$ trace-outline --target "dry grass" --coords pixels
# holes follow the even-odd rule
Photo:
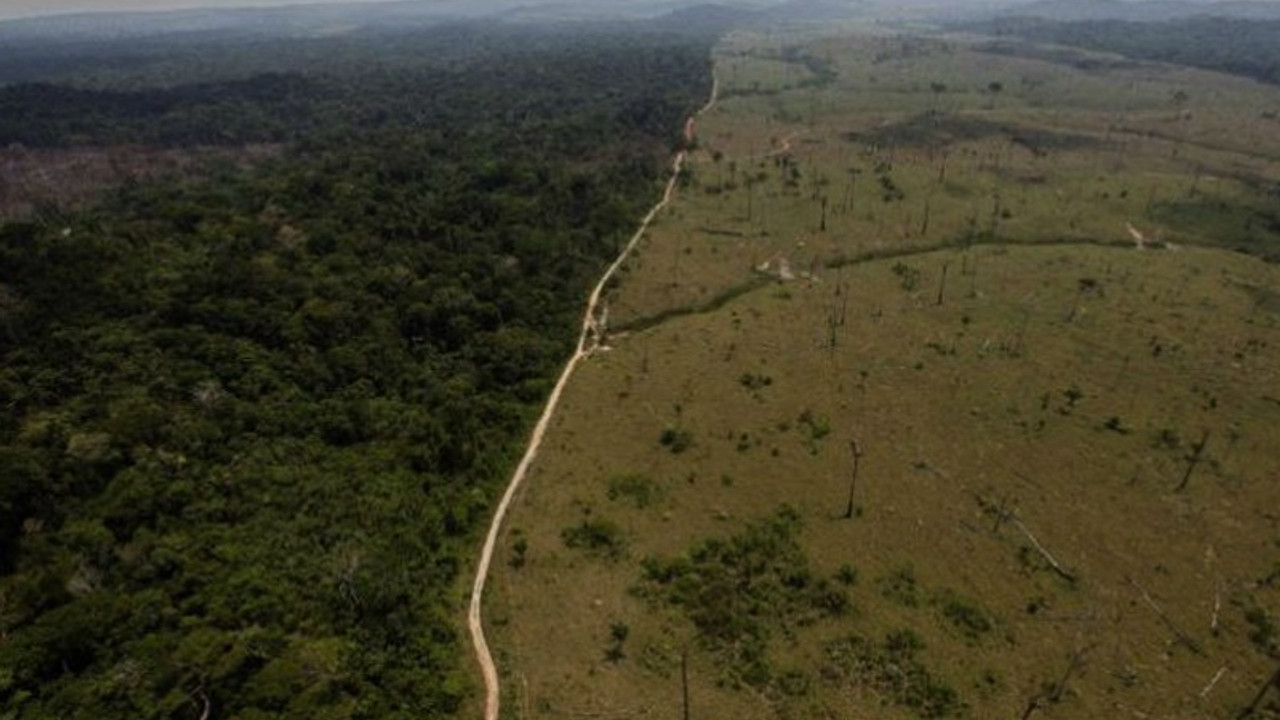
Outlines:
[[[1220,243],[1243,218],[1224,211],[1205,219],[1172,202],[1240,208],[1260,203],[1254,180],[1275,183],[1274,137],[1248,155],[1229,142],[1207,147],[1219,116],[1191,115],[1183,138],[1165,139],[1106,128],[1158,122],[1167,77],[1144,82],[1120,70],[1086,79],[1121,99],[1080,92],[1100,107],[1049,115],[1008,80],[996,99],[969,92],[948,109],[1006,129],[941,147],[868,147],[845,137],[911,118],[952,93],[932,93],[929,79],[974,88],[1033,69],[1066,84],[1068,67],[967,52],[954,41],[923,41],[901,59],[875,57],[904,47],[900,39],[827,37],[813,49],[841,68],[834,86],[731,98],[700,124],[705,154],[680,200],[658,226],[613,302],[614,323],[671,315],[594,356],[575,379],[511,524],[489,611],[501,647],[507,717],[672,717],[681,712],[681,654],[688,650],[693,718],[914,717],[881,683],[838,680],[823,645],[850,632],[878,641],[889,631],[908,627],[924,642],[917,659],[968,705],[968,717],[1020,717],[1037,696],[1036,717],[1227,717],[1248,701],[1273,667],[1256,635],[1258,614],[1280,616],[1280,484],[1280,269],[1254,257],[1196,244]],[[856,612],[770,633],[767,657],[774,681],[745,685],[680,608],[638,597],[644,557],[675,558],[708,539],[732,536],[786,504],[802,517],[801,545],[815,578],[836,579],[848,565],[859,579],[846,590]],[[622,558],[567,547],[563,530],[600,519],[617,525]],[[1223,118],[1235,107],[1246,134],[1251,103],[1276,102],[1276,91],[1215,79]],[[1094,141],[1038,154],[1009,139],[1011,127],[1074,133]],[[720,303],[710,302],[755,278],[754,266],[780,256],[813,278],[760,284]],[[764,171],[748,220],[744,188],[707,194],[731,161],[737,172]],[[844,519],[853,439],[862,448],[854,519]],[[767,153],[792,134],[797,188]],[[1148,236],[1183,243],[1176,249],[1135,249],[1126,222]],[[884,202],[874,167],[883,162],[906,199]],[[1187,459],[1207,431],[1209,441],[1184,488]],[[842,193],[848,167],[861,168],[847,211]],[[813,122],[770,119],[780,110],[799,116],[813,106]],[[1054,572],[1023,529],[1075,580]],[[822,232],[815,195],[828,197],[828,227]],[[760,39],[736,37],[725,48],[741,51]],[[673,453],[674,437],[692,444]]]

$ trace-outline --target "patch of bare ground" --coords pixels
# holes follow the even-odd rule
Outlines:
[[[126,182],[196,175],[209,162],[227,162],[246,167],[283,151],[282,145],[260,144],[236,148],[208,147],[172,149],[137,146],[52,148],[27,148],[16,144],[0,150],[0,216],[22,217],[42,206],[76,207],[93,201],[104,193]]]

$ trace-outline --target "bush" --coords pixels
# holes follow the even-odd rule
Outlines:
[[[739,378],[739,383],[751,391],[755,392],[772,385],[773,381],[771,377],[766,375],[760,374],[744,373]]]
[[[941,612],[944,617],[969,640],[976,640],[993,630],[994,625],[990,617],[982,610],[971,602],[947,592],[941,600]]]
[[[967,706],[953,689],[932,675],[916,657],[925,645],[918,635],[909,629],[900,629],[888,633],[882,642],[876,643],[854,633],[826,643],[823,648],[825,659],[820,675],[829,683],[870,689],[881,697],[884,703],[909,708],[920,718],[938,718],[962,716],[967,710]]]
[[[628,474],[611,477],[608,482],[608,498],[615,501],[626,500],[639,509],[646,508],[656,500],[660,493],[660,489],[653,480],[642,474]]]
[[[615,561],[625,555],[626,543],[622,530],[617,524],[606,519],[583,520],[579,525],[563,529],[561,536],[566,546],[572,549],[583,550]]]
[[[767,645],[774,632],[790,633],[797,627],[812,624],[820,619],[850,614],[852,607],[843,589],[826,580],[815,579],[795,538],[801,527],[799,514],[785,506],[771,517],[752,523],[731,538],[706,540],[683,556],[671,559],[647,558],[643,563],[643,577],[635,592],[654,601],[680,608],[697,629],[702,642],[714,653],[734,681],[762,689],[775,681],[767,663]]]
[[[857,584],[859,575],[857,569],[848,564],[845,564],[837,571],[836,578],[841,584],[848,586],[852,586]]]
[[[679,454],[683,452],[693,445],[693,440],[690,432],[683,429],[669,427],[663,430],[659,440],[661,445],[674,454]]]
[[[905,607],[915,607],[919,605],[920,599],[919,591],[913,569],[909,565],[896,570],[881,578],[876,583],[883,597]]]

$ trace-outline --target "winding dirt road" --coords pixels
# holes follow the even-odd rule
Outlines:
[[[606,285],[634,250],[654,219],[668,204],[672,198],[688,153],[682,150],[673,159],[671,174],[662,197],[643,219],[638,229],[616,259],[607,269],[594,288],[588,300],[576,349],[563,370],[530,437],[526,450],[515,470],[492,520],[480,557],[471,595],[468,616],[468,627],[486,685],[485,720],[498,720],[500,708],[500,682],[484,631],[482,617],[482,599],[493,555],[504,521],[516,494],[538,454],[543,438],[569,380],[580,363],[589,357],[602,340],[603,328],[599,316],[599,308]],[[686,121],[684,132],[686,141],[691,141],[696,131],[695,118],[707,112],[715,105],[718,93],[718,81],[714,76],[709,102]]]

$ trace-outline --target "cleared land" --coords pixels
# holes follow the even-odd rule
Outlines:
[[[611,351],[595,353],[569,386],[507,531],[487,613],[496,630],[507,717],[680,717],[704,718],[831,717],[1230,717],[1250,702],[1276,667],[1280,579],[1280,268],[1261,259],[1280,248],[1280,140],[1277,89],[1210,73],[1129,62],[1070,63],[984,51],[981,40],[854,34],[822,37],[734,35],[715,57],[723,101],[699,123],[700,145],[678,198],[656,224],[610,300]]]

